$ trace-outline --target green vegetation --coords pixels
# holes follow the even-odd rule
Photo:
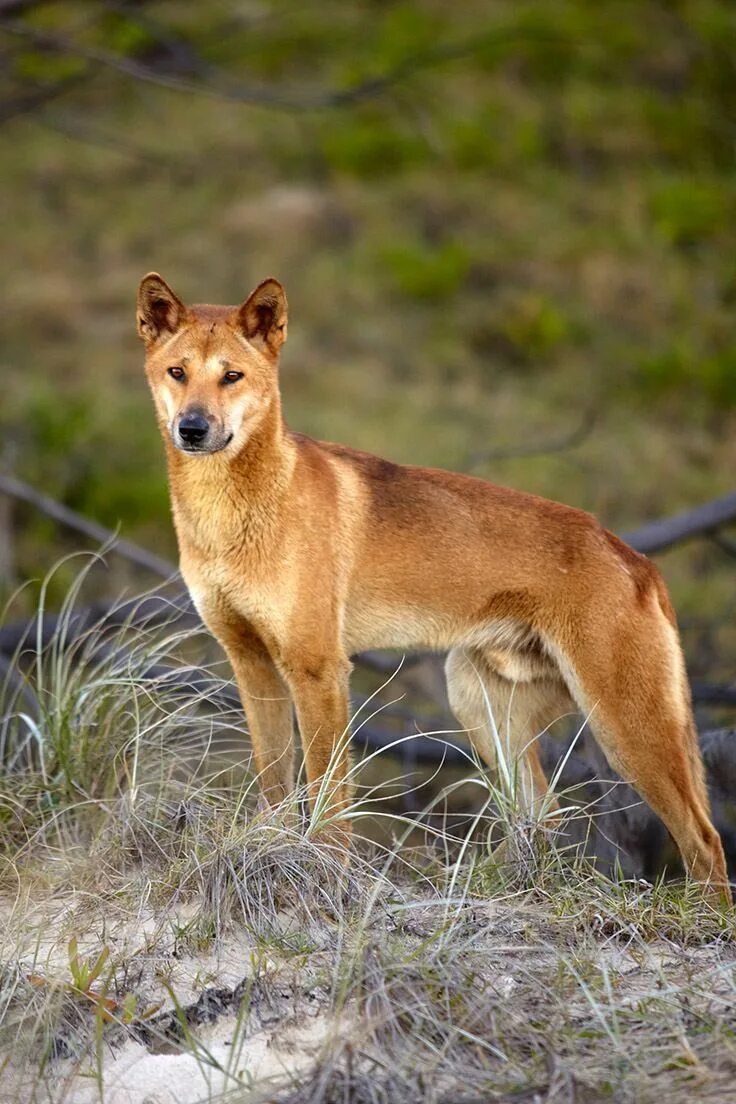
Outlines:
[[[144,270],[159,268],[185,298],[235,301],[268,272],[286,283],[293,318],[282,373],[288,418],[300,429],[406,460],[463,468],[477,451],[558,437],[588,409],[597,413],[594,431],[576,450],[543,458],[498,460],[478,473],[592,509],[618,530],[731,489],[736,462],[736,384],[733,319],[736,193],[731,122],[735,112],[734,11],[726,1],[661,3],[507,0],[464,3],[461,16],[439,2],[270,4],[252,10],[221,0],[202,6],[155,2],[123,9],[59,1],[31,5],[14,23],[65,40],[66,50],[1,28],[11,59],[1,86],[6,98],[66,81],[64,93],[6,120],[0,181],[5,207],[2,350],[4,463],[79,509],[151,546],[173,548],[160,449],[131,320],[135,284]],[[173,48],[195,51],[205,75],[191,62],[186,93],[139,80],[91,58],[102,53],[159,67],[165,79]],[[686,621],[702,608],[702,551],[686,550],[669,556],[664,568]],[[32,523],[18,543],[21,572],[38,574],[39,544],[57,553],[49,527]],[[732,572],[723,551],[706,552],[710,601],[719,607],[732,588]],[[733,661],[736,645],[724,630],[717,652]]]

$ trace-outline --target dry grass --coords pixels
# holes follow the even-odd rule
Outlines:
[[[234,717],[218,703],[215,673],[193,690],[155,672],[179,658],[189,644],[172,632],[88,629],[81,641],[73,639],[73,594],[54,640],[36,649],[32,636],[6,680],[1,816],[3,829],[0,974],[0,1041],[3,1101],[186,1104],[191,1101],[356,1102],[551,1100],[676,1101],[727,1099],[736,1069],[736,919],[707,905],[696,886],[614,882],[593,871],[579,854],[561,850],[542,823],[525,823],[518,813],[512,768],[501,786],[479,776],[483,796],[473,840],[432,827],[419,847],[415,823],[396,818],[390,847],[359,840],[349,872],[305,823],[299,794],[287,809],[261,810],[251,774],[231,769]],[[381,806],[361,790],[351,814],[358,830]],[[489,843],[499,823],[510,838],[503,864]]]

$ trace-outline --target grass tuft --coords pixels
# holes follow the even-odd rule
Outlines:
[[[0,769],[0,1092],[11,1104],[115,1101],[113,1086],[125,1083],[134,1101],[165,1088],[186,1101],[385,1104],[546,1098],[654,1101],[664,1091],[675,1104],[727,1091],[736,1070],[736,918],[713,907],[693,884],[649,884],[602,876],[580,850],[565,846],[564,819],[596,816],[561,794],[562,813],[544,799],[530,816],[517,765],[507,755],[503,731],[496,728],[499,771],[491,778],[467,752],[478,812],[461,832],[436,813],[459,782],[445,788],[420,818],[394,816],[388,846],[357,837],[349,868],[331,830],[347,819],[368,832],[372,818],[386,819],[379,787],[364,789],[355,763],[356,800],[334,814],[325,791],[311,824],[305,814],[304,788],[275,810],[263,807],[247,758],[231,688],[215,669],[190,665],[196,643],[159,619],[139,630],[125,617],[80,627],[76,605],[84,571],[52,632],[40,618],[6,673]],[[183,1081],[161,1085],[154,1064],[163,1054],[178,1055]],[[564,820],[560,833],[552,829],[551,812]]]

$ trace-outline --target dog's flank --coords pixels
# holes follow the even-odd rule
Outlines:
[[[487,702],[503,722],[505,748],[518,762],[529,811],[540,809],[547,785],[533,738],[562,713],[582,708],[612,766],[633,783],[669,828],[693,877],[727,893],[727,878],[721,842],[711,823],[681,649],[667,591],[656,567],[578,510],[464,475],[394,464],[346,447],[312,440],[285,427],[281,412],[277,365],[287,326],[287,301],[278,281],[265,280],[240,307],[185,306],[156,273],[144,278],[138,295],[138,328],[146,346],[146,368],[166,449],[182,572],[203,619],[228,653],[240,689],[264,792],[271,802],[280,800],[293,788],[293,698],[313,796],[328,772],[333,831],[347,838],[350,824],[339,816],[349,803],[347,740],[349,655],[367,647],[447,649],[448,690],[453,711],[491,767],[497,750]]]

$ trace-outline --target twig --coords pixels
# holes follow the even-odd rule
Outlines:
[[[35,28],[21,20],[4,18],[0,9],[0,27],[10,34],[30,40],[40,47],[81,58],[91,63],[111,68],[135,79],[175,91],[294,111],[344,107],[363,100],[373,98],[421,70],[442,63],[461,59],[479,50],[494,47],[500,50],[514,42],[534,40],[548,46],[561,42],[561,36],[523,31],[513,28],[497,30],[426,50],[404,60],[388,72],[362,81],[349,88],[317,91],[276,89],[244,85],[220,70],[215,70],[200,59],[196,71],[201,80],[191,80],[174,73],[166,73],[140,60],[78,43],[67,37]]]
[[[596,420],[596,412],[587,412],[577,426],[564,435],[539,442],[529,442],[522,444],[481,450],[470,455],[465,466],[471,469],[487,462],[517,458],[539,456],[568,450],[581,444],[588,438],[594,427]]]

